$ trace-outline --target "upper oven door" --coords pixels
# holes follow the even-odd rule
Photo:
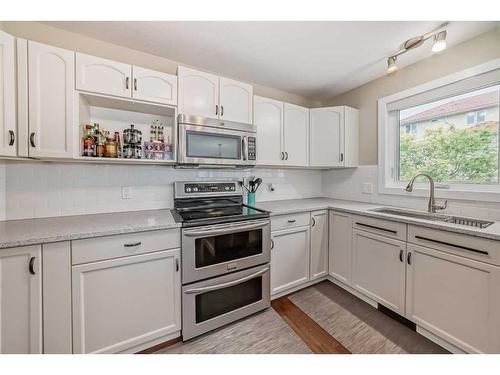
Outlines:
[[[255,143],[255,133],[214,127],[203,126],[184,124],[179,124],[179,162],[182,164],[201,164],[224,165],[233,165],[237,166],[248,165],[254,165],[256,162],[253,148]]]
[[[216,276],[270,262],[270,219],[263,219],[190,228],[182,229],[182,280],[183,284]]]

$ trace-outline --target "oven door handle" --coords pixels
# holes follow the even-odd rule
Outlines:
[[[189,294],[199,294],[211,291],[213,291],[233,286],[246,281],[250,280],[259,276],[269,271],[269,267],[267,267],[255,273],[245,277],[232,281],[216,285],[205,287],[190,289],[185,291],[184,293]]]
[[[182,233],[188,237],[212,236],[232,233],[236,231],[242,231],[258,229],[269,225],[269,222],[265,222],[256,224],[248,225],[238,225],[232,226],[228,228],[218,229],[209,229],[198,231],[194,231],[186,230]]]

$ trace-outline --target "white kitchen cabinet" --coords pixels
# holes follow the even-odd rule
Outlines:
[[[224,120],[245,123],[252,123],[252,117],[253,86],[248,84],[244,83],[224,77],[220,77],[220,114],[219,118]]]
[[[271,268],[271,295],[277,294],[309,281],[310,263],[310,226],[303,226],[289,229],[279,230],[272,233]]]
[[[329,275],[350,286],[351,280],[352,237],[352,216],[346,213],[334,211],[329,211]]]
[[[180,250],[174,249],[78,265],[73,267],[72,275],[73,285],[73,353],[116,353],[129,351],[136,347],[180,331],[181,327],[181,303]]]
[[[254,123],[257,128],[257,165],[283,165],[284,155],[282,151],[282,139],[284,112],[284,107],[283,102],[258,96],[254,96]]]
[[[355,289],[388,308],[404,316],[405,308],[405,268],[406,242],[368,232],[354,229],[353,231],[352,254],[352,280],[351,285]]]
[[[74,88],[74,53],[71,51],[30,41],[28,42],[29,110],[29,157],[54,157],[71,158],[73,154],[72,146],[74,142],[73,137],[74,120],[73,116]]]
[[[177,76],[165,73],[155,71],[135,66],[133,68],[132,97],[135,99],[171,105],[177,105]]]
[[[131,97],[132,89],[132,67],[131,65],[81,53],[76,53],[76,89],[79,90],[129,98]]]
[[[0,30],[0,156],[16,156],[17,152],[17,146],[16,142],[17,138],[16,117],[16,84],[15,37]]]
[[[358,110],[347,106],[333,107],[310,109],[310,166],[319,167],[356,167],[359,161],[358,156],[359,151],[358,146],[359,119]]]
[[[0,353],[42,353],[42,293],[41,260],[41,245],[0,250]]]
[[[326,276],[328,273],[328,239],[329,235],[328,226],[328,210],[323,210],[321,211],[315,211],[311,213],[311,230],[310,263],[310,280],[314,280]]]
[[[408,244],[407,272],[406,317],[425,329],[463,350],[472,353],[500,353],[500,267],[435,250],[430,248]]]
[[[219,118],[219,77],[216,75],[180,66],[178,68],[178,112],[181,114],[194,115],[211,118]]]
[[[309,109],[288,103],[284,103],[284,119],[283,140],[284,164],[291,166],[308,166],[309,132]]]

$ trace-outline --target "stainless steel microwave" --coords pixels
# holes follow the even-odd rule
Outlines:
[[[255,166],[257,154],[256,144],[257,128],[251,124],[238,123],[181,114],[178,118],[179,136],[179,144],[178,163],[182,166],[238,167],[242,168]]]

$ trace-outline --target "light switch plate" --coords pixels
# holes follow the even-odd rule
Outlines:
[[[130,187],[122,187],[121,191],[122,199],[132,199],[132,188]]]
[[[372,194],[373,192],[373,184],[371,183],[362,183],[362,193],[367,194]]]

